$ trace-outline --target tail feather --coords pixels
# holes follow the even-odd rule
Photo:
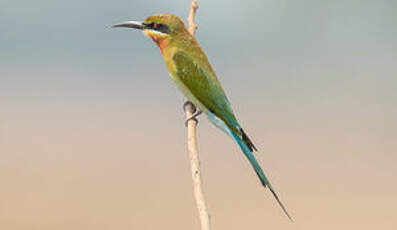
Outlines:
[[[237,143],[247,158],[255,171],[259,179],[264,187],[268,187],[271,192],[279,205],[290,220],[293,221],[293,220],[287,211],[285,207],[279,198],[277,194],[271,185],[269,181],[258,162],[254,156],[250,147],[245,143],[246,141],[241,139],[234,133],[232,133],[234,139]]]
[[[257,149],[253,143],[250,139],[246,134],[242,128],[239,129],[239,130],[241,134],[242,138],[243,143],[244,142],[251,152],[256,151],[257,151]]]

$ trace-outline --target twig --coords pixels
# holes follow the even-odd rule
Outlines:
[[[188,25],[188,29],[190,33],[194,36],[195,36],[195,33],[198,27],[198,26],[195,22],[195,18],[196,12],[199,6],[198,5],[197,1],[193,0],[191,3],[191,5],[188,18],[187,19]]]
[[[210,230],[210,218],[203,191],[202,184],[201,175],[200,164],[197,147],[196,129],[198,122],[196,119],[191,119],[187,122],[188,136],[188,148],[191,167],[192,178],[193,182],[194,195],[196,200],[196,204],[198,209],[201,225],[201,230]],[[195,18],[196,11],[198,8],[198,3],[194,0],[192,0],[189,16],[187,19],[188,23],[188,29],[190,33],[194,36],[197,26],[194,20]],[[190,101],[184,104],[184,108],[186,115],[186,119],[192,116],[196,110],[196,108]]]

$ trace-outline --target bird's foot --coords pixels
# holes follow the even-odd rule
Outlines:
[[[186,118],[185,122],[185,126],[187,126],[189,121],[191,120],[195,120],[197,123],[197,121],[196,117],[200,115],[203,112],[197,108],[189,101],[188,101],[184,104],[184,108],[186,108],[186,106],[192,106],[193,108],[193,113],[190,117]]]

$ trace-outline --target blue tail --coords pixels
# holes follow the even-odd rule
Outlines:
[[[249,147],[245,144],[243,140],[238,137],[235,133],[231,132],[228,133],[232,135],[230,135],[240,147],[244,154],[248,159],[249,161],[256,173],[263,186],[265,187],[267,186],[272,193],[278,203],[284,212],[291,221],[293,221],[293,220],[280,200],[277,194],[274,190],[259,164],[253,154]]]
[[[291,217],[277,195],[263,171],[253,154],[252,150],[256,149],[245,133],[241,128],[242,135],[242,139],[235,133],[226,125],[222,119],[218,118],[215,114],[211,113],[207,113],[207,117],[212,123],[223,131],[228,135],[238,144],[242,151],[248,159],[250,163],[254,169],[262,184],[265,188],[267,186],[284,212],[291,221],[293,221]]]

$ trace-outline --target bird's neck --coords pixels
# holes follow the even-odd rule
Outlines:
[[[159,48],[162,54],[165,52],[169,45],[169,39],[160,37],[152,36],[151,37],[151,38]]]

